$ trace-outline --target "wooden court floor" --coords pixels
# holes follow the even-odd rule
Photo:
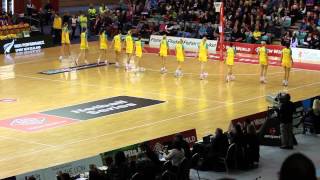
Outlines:
[[[259,84],[259,66],[250,64],[235,64],[236,81],[226,84],[224,77],[226,69],[222,62],[208,62],[209,79],[205,81],[199,81],[199,63],[193,59],[187,59],[183,67],[185,73],[183,77],[179,79],[174,78],[173,74],[176,64],[174,57],[169,57],[168,61],[169,73],[165,75],[159,74],[160,64],[159,56],[152,54],[145,54],[142,60],[142,64],[147,70],[143,73],[137,74],[114,68],[113,66],[88,69],[76,72],[46,76],[37,73],[44,70],[69,66],[67,61],[59,62],[60,47],[47,49],[38,55],[18,56],[0,56],[0,99],[7,98],[14,98],[18,101],[11,103],[0,102],[0,120],[4,119],[82,103],[122,95],[141,97],[166,101],[166,103],[99,118],[65,126],[36,132],[25,132],[0,127],[0,178],[18,174],[96,155],[103,152],[139,142],[189,129],[196,128],[198,137],[213,133],[215,128],[220,127],[226,130],[232,119],[265,110],[269,104],[264,97],[268,94],[286,90],[291,94],[294,100],[300,100],[320,94],[320,72],[296,69],[292,71],[291,79],[287,88],[281,87],[282,67],[269,67],[268,83],[264,85]],[[98,55],[97,43],[90,43],[90,62],[94,62]],[[73,45],[72,50],[75,56],[78,52],[78,45]],[[113,60],[113,55],[110,50],[108,56]]]

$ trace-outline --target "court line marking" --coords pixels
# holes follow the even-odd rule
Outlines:
[[[35,144],[44,146],[49,147],[56,147],[53,145],[51,145],[38,142],[32,141],[24,141],[26,140],[11,137],[5,136],[0,135],[0,138],[10,140],[12,140],[25,143],[31,144]],[[19,132],[21,132],[20,130]]]
[[[109,133],[103,134],[98,136],[92,137],[89,139],[101,137],[112,134],[118,134],[122,132],[129,131],[127,130],[135,129],[146,126],[152,126],[153,124],[157,124],[159,123],[168,121],[174,119],[192,115],[196,114],[210,110],[218,109],[222,107],[229,106],[231,105],[229,104],[223,104],[225,105],[220,105],[216,107],[212,108],[208,108],[200,111],[187,114],[179,116],[169,118],[159,121],[143,125],[133,127],[116,131]],[[50,148],[44,148],[39,150],[26,153],[16,156],[13,156],[9,158],[4,159],[0,159],[0,162],[12,159],[15,159],[19,157],[23,157],[28,155],[33,154],[47,150],[50,150]],[[236,104],[246,102],[253,100],[263,98],[261,97],[266,97],[266,95],[262,95],[264,96],[259,96],[257,97],[244,100],[232,103],[232,104]],[[88,140],[80,140],[76,141],[73,142],[53,147],[54,148],[60,148],[60,146],[64,147],[70,145],[74,144],[78,142],[86,141]],[[320,82],[316,82],[316,83],[307,84],[299,87],[293,88],[291,89],[294,90],[299,89],[304,87],[307,86],[311,86],[316,84],[320,84]],[[22,168],[18,168],[10,171],[8,172],[13,172],[18,170]],[[290,89],[289,87],[289,89],[288,92]]]
[[[97,87],[102,87],[110,89],[119,90],[123,91],[123,93],[128,93],[128,90],[124,88],[120,88],[109,86],[103,86],[95,84],[86,83],[82,83],[73,81],[62,80],[46,78],[30,76],[28,75],[24,75],[17,74],[14,76],[18,77],[21,77],[33,79],[48,81],[66,83],[73,83],[72,85],[86,86]],[[196,101],[206,101],[219,103],[224,104],[226,103],[224,101],[214,100],[210,100],[197,98],[193,98],[184,96],[178,96],[170,94],[166,94],[159,92],[151,91],[147,91],[149,92],[144,92],[144,94],[150,94],[154,95],[154,94],[158,95],[162,95],[179,99],[184,99]],[[139,93],[140,92],[136,90],[132,90],[134,94],[135,93]]]

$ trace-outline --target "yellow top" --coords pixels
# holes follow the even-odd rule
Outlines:
[[[62,21],[61,17],[55,17],[53,23],[53,28],[56,29],[62,29]]]
[[[81,15],[79,18],[81,28],[87,28],[87,26],[88,20],[86,16]]]
[[[254,31],[253,33],[253,37],[256,38],[260,38],[262,34],[261,33],[260,31]]]
[[[69,31],[67,26],[64,26],[62,29],[61,39],[61,43],[64,44],[70,44]]]
[[[105,33],[103,31],[102,35],[101,33],[99,37],[100,41],[100,49],[107,49],[108,48],[107,41],[107,37]]]
[[[229,47],[227,50],[227,55],[226,64],[229,65],[233,65],[234,64],[235,50],[233,47]]]
[[[114,44],[114,50],[119,51],[120,53],[121,49],[121,37],[119,33],[118,35],[114,36],[114,40],[113,38]]]
[[[291,55],[291,49],[289,48],[284,48],[282,51],[282,66],[286,67],[290,67],[292,66]]]
[[[135,52],[137,57],[142,57],[142,44],[141,40],[137,40],[136,42],[135,40]]]
[[[199,58],[199,61],[205,61],[203,62],[207,61],[208,53],[208,48],[207,43],[205,43],[202,41],[201,40],[199,47],[199,56],[198,54]]]
[[[259,55],[259,60],[260,64],[265,65],[267,65],[268,60],[268,56],[266,47],[263,46],[258,49]]]
[[[131,35],[127,35],[125,39],[126,45],[126,53],[133,53],[133,45],[134,45],[132,36]]]
[[[88,49],[88,45],[86,32],[82,32],[81,35],[81,39],[80,37],[81,40],[80,45],[80,49]]]
[[[160,45],[160,56],[167,56],[168,54],[168,44],[167,40],[161,40]]]
[[[178,61],[183,61],[184,59],[184,48],[182,44],[182,42],[181,44],[180,42],[176,44],[176,56]]]

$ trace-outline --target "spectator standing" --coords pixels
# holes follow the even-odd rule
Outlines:
[[[102,174],[98,168],[95,166],[97,165],[91,164],[89,166],[89,180],[102,180],[103,178]]]
[[[28,0],[27,5],[26,3],[26,8],[27,16],[32,16],[33,12],[35,9],[35,7],[31,0]]]
[[[89,26],[90,26],[89,30],[91,30],[88,32],[93,32],[94,28],[94,25],[96,20],[97,12],[93,5],[94,4],[90,4],[90,6],[88,10],[89,22]]]
[[[71,39],[74,39],[75,37],[76,30],[78,22],[78,19],[74,14],[71,19],[71,26],[72,32]]]
[[[47,2],[44,7],[45,15],[45,20],[47,21],[44,21],[48,24],[47,25],[53,20],[51,19],[52,15],[53,7],[50,1],[51,0],[47,0]]]
[[[293,121],[293,115],[295,111],[295,107],[293,103],[293,102],[290,101],[291,98],[289,94],[283,94],[280,98],[279,117],[280,122],[281,142],[282,146],[280,147],[283,149],[293,149],[293,129],[292,125]]]
[[[61,38],[62,22],[62,20],[58,13],[56,13],[54,18],[53,25],[54,39],[54,43],[57,44],[60,42]]]
[[[88,23],[88,19],[86,15],[82,12],[80,12],[79,20],[78,21],[80,24],[80,32],[83,32],[84,29],[87,29]]]

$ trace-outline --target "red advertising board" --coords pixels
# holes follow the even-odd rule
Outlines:
[[[241,124],[243,127],[243,125],[245,122],[249,122],[254,125],[257,131],[259,131],[261,127],[265,122],[266,121],[267,111],[262,111],[264,112],[261,112],[247,116],[232,120],[230,124],[230,128],[233,124]]]
[[[168,145],[167,144],[172,142],[174,139],[176,135],[177,134],[173,134],[171,135],[170,135],[162,137],[152,140],[151,140],[147,142],[149,146],[152,150],[157,151],[162,150],[164,145]],[[187,141],[189,143],[190,147],[197,141],[196,130],[194,129],[189,130],[178,133],[182,135],[186,142]]]
[[[235,47],[237,52],[240,53],[253,54],[257,54],[257,49],[262,45],[258,44],[253,44],[243,43],[233,42],[233,46]],[[281,56],[281,52],[283,48],[283,46],[277,45],[266,45],[268,51],[268,55],[271,56],[275,56],[279,57]],[[224,42],[225,46],[228,47],[230,44],[230,42]],[[220,47],[218,45],[217,47],[217,51],[220,51]]]

